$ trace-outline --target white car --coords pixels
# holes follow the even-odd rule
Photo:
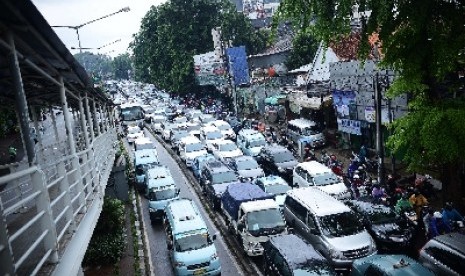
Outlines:
[[[188,136],[190,137],[186,137],[182,138],[179,144],[179,148],[180,158],[185,162],[187,167],[191,167],[193,162],[196,157],[208,154],[206,149],[205,148],[205,147],[197,137],[193,136]]]
[[[127,130],[127,137],[128,143],[132,143],[137,139],[145,136],[143,130],[139,129],[141,128],[137,126],[129,126]]]
[[[222,140],[212,144],[214,148],[212,151],[213,155],[219,159],[223,161],[224,161],[229,158],[241,156],[243,155],[243,153],[232,140]]]
[[[213,145],[215,143],[223,140],[223,137],[219,129],[213,126],[206,126],[201,128],[200,133],[200,139],[207,149],[207,151],[213,151],[214,148]]]
[[[216,127],[220,130],[222,134],[224,139],[236,139],[236,135],[234,131],[231,127],[226,121],[220,120],[218,120],[208,123]]]

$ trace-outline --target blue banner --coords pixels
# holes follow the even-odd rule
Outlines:
[[[238,47],[226,48],[226,53],[228,57],[229,71],[233,79],[235,87],[242,84],[248,84],[250,80],[249,79],[249,72],[246,53],[245,46],[240,46]]]

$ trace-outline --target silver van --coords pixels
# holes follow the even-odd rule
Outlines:
[[[309,141],[311,147],[314,148],[326,145],[326,140],[321,130],[315,122],[310,120],[300,118],[298,119],[290,120],[287,125],[287,134],[289,138],[293,143],[298,144],[300,139],[304,138]]]
[[[216,235],[210,235],[207,226],[194,202],[189,199],[178,199],[169,202],[165,209],[164,229],[166,233],[169,255],[176,275],[221,275],[221,265],[214,242]]]
[[[377,254],[376,244],[362,224],[360,218],[346,205],[319,189],[312,187],[305,188],[299,188],[288,191],[286,197],[284,204],[284,215],[287,223],[296,233],[300,235],[306,240],[319,252],[328,259],[337,270],[347,270],[351,267],[353,260],[364,257]]]
[[[438,236],[428,241],[420,251],[419,260],[424,266],[430,269],[438,275],[463,275],[465,272],[465,235],[460,233],[452,233]]]

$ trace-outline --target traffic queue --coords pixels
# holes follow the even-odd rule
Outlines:
[[[261,126],[259,122],[248,120],[239,121],[236,117],[221,113],[208,113],[155,93],[147,101],[136,103],[149,112],[144,114],[145,127],[175,152],[196,179],[191,185],[197,185],[205,200],[204,204],[224,219],[230,234],[236,237],[245,254],[253,258],[263,258],[263,270],[266,275],[336,275],[341,272],[353,275],[387,275],[404,273],[410,275],[459,275],[465,271],[465,236],[460,233],[463,226],[463,216],[453,217],[458,226],[453,234],[446,234],[453,230],[433,229],[437,232],[419,252],[411,252],[416,240],[430,224],[423,220],[422,213],[410,204],[396,208],[398,201],[407,198],[407,194],[402,194],[393,202],[376,193],[381,187],[370,178],[367,162],[361,162],[359,153],[353,156],[359,167],[345,174],[335,155],[327,153],[326,141],[321,129],[311,120],[301,118],[289,122],[278,131]],[[155,147],[147,146],[143,136],[129,126],[126,130],[128,142],[135,147],[136,184],[142,195],[148,198],[151,223],[162,223],[165,227],[173,267],[177,275],[221,275],[221,265],[213,243],[217,236],[209,233],[194,202],[179,197],[179,191],[168,169],[159,163]],[[323,149],[320,160],[316,159],[315,150]],[[355,180],[363,174],[365,180],[357,185]],[[443,218],[434,212],[431,219]],[[408,198],[419,191],[415,189]]]

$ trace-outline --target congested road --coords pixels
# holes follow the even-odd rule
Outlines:
[[[167,166],[170,170],[177,185],[181,190],[180,197],[192,199],[198,206],[209,228],[210,233],[217,234],[217,239],[215,243],[221,263],[222,271],[222,275],[245,275],[236,261],[220,232],[212,221],[196,193],[188,178],[180,167],[176,161],[157,139],[146,129],[144,132],[146,136],[151,138],[155,145],[159,156],[160,164]],[[141,195],[142,203],[142,215],[146,228],[151,255],[151,259],[153,266],[155,275],[174,275],[172,269],[167,249],[165,232],[161,223],[156,223],[151,226],[148,208],[148,202],[146,198]]]

